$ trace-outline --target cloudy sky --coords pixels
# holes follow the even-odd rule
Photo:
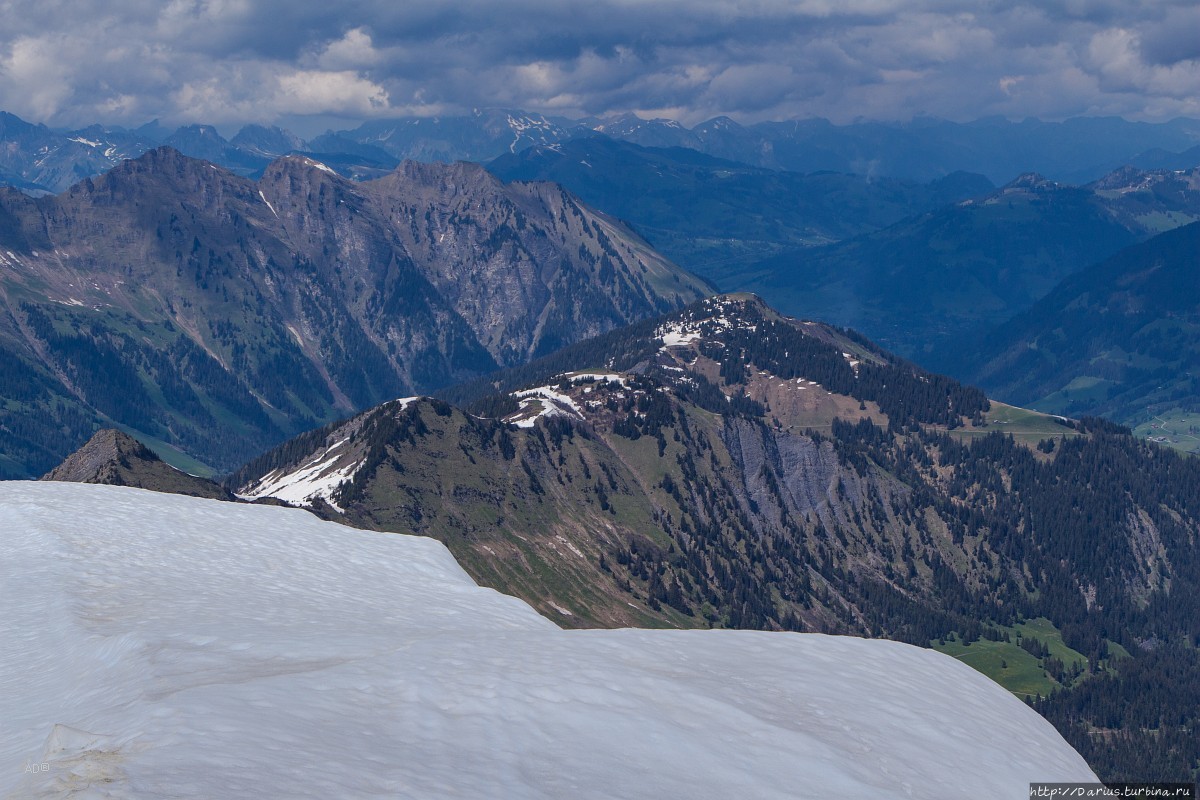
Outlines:
[[[231,128],[245,122],[282,122],[296,129],[377,117],[447,113],[483,106],[503,106],[574,116],[632,111],[695,123],[722,113],[744,122],[822,116],[841,122],[860,118],[890,120],[932,115],[963,121],[989,115],[1054,119],[1080,115],[1117,115],[1146,121],[1200,115],[1200,9],[1193,0],[1179,2],[932,0],[287,0],[113,0],[97,3],[66,0],[0,0],[0,109],[50,125],[140,124],[156,117],[168,123],[208,122]]]

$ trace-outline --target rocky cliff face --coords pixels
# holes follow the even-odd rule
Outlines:
[[[180,446],[216,467],[229,468],[289,434],[399,395],[425,391],[508,365],[693,300],[706,290],[702,284],[666,261],[620,224],[592,211],[555,186],[505,186],[476,165],[408,165],[380,180],[353,184],[312,159],[290,156],[272,164],[257,183],[162,147],[56,197],[33,199],[10,190],[0,195],[0,344],[93,413]]]

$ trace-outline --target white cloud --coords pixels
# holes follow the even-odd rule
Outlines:
[[[72,75],[69,64],[61,59],[61,43],[51,38],[22,37],[12,43],[7,56],[0,63],[0,91],[5,96],[20,96],[20,108],[37,120],[57,117],[71,94]]]
[[[339,39],[325,44],[315,62],[323,69],[337,71],[363,69],[380,64],[385,55],[375,49],[370,34],[361,26],[348,31]]]
[[[273,99],[274,110],[281,114],[315,114],[330,113],[350,115],[374,116],[389,109],[388,92],[380,86],[351,71],[327,72],[308,70],[301,70],[282,75],[278,79],[278,90]]]

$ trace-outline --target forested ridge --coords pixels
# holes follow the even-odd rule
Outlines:
[[[1024,668],[1030,684],[1020,692],[1072,739],[1104,779],[1183,780],[1200,764],[1200,751],[1187,734],[1200,716],[1187,684],[1200,676],[1200,560],[1195,556],[1200,517],[1200,463],[1133,438],[1126,429],[1100,419],[1042,420],[1047,433],[1039,443],[1003,432],[981,391],[929,373],[880,350],[850,331],[782,318],[751,296],[717,297],[442,394],[471,413],[436,400],[380,409],[347,428],[332,427],[267,456],[239,478],[295,463],[318,444],[346,437],[364,455],[363,466],[335,497],[348,521],[370,527],[423,532],[443,539],[478,580],[529,599],[550,615],[570,608],[570,624],[631,624],[619,615],[634,607],[638,624],[852,633],[974,653],[993,646],[998,681]],[[526,412],[516,389],[542,384],[573,403],[525,429],[501,419]],[[787,396],[813,404],[799,426]],[[807,427],[819,412],[832,415],[823,429]],[[621,373],[620,382],[587,375],[596,370]],[[565,540],[584,555],[590,567],[560,547]],[[1153,748],[1158,755],[1138,765],[1135,753]]]

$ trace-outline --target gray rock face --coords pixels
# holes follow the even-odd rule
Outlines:
[[[843,503],[836,495],[834,488],[837,480],[857,477],[843,468],[835,454],[831,441],[817,442],[808,436],[776,435],[767,427],[734,416],[724,420],[723,439],[740,474],[745,476],[749,497],[761,508],[781,507],[785,512],[802,515],[812,513],[826,519],[842,510]],[[764,476],[768,473],[777,477],[778,492],[771,490]]]

